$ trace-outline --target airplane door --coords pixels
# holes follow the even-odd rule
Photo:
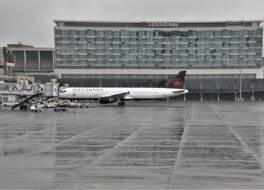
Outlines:
[[[76,89],[72,89],[72,97],[74,97],[75,99],[76,95]]]
[[[152,94],[153,98],[159,98],[160,97],[160,93],[159,89],[153,89],[152,93],[154,94]]]

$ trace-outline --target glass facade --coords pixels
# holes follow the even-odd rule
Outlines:
[[[15,63],[14,72],[16,73],[39,72],[53,72],[54,68],[54,57],[53,59],[54,54],[54,50],[53,48],[49,48],[21,47],[10,47],[9,50],[14,54],[15,58]]]
[[[56,68],[139,68],[155,68],[160,69],[173,68],[177,69],[186,68],[235,68],[239,67],[252,68],[262,66],[262,55],[263,29],[260,25],[261,21],[250,21],[236,22],[238,21],[190,23],[192,22],[183,23],[171,22],[149,22],[131,23],[109,22],[86,22],[64,21],[55,21],[55,50],[56,60],[55,64]]]

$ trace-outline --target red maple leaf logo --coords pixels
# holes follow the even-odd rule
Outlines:
[[[172,82],[172,86],[175,88],[182,88],[182,80],[178,79],[177,79]]]

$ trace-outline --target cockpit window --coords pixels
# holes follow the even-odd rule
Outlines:
[[[180,90],[176,91],[173,91],[173,94],[180,94],[184,92],[184,90]]]
[[[61,87],[59,90],[59,93],[65,93],[66,92],[66,88],[65,87]]]

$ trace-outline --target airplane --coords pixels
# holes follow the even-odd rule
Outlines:
[[[151,100],[164,99],[181,95],[188,93],[188,90],[183,88],[186,72],[187,71],[181,71],[169,82],[169,88],[154,88],[132,87],[128,88],[118,87],[111,88],[113,87],[64,87],[59,89],[59,98],[64,99],[82,99],[99,100],[99,104],[108,104],[112,103],[117,102],[119,106],[125,106],[125,101],[130,100]]]

